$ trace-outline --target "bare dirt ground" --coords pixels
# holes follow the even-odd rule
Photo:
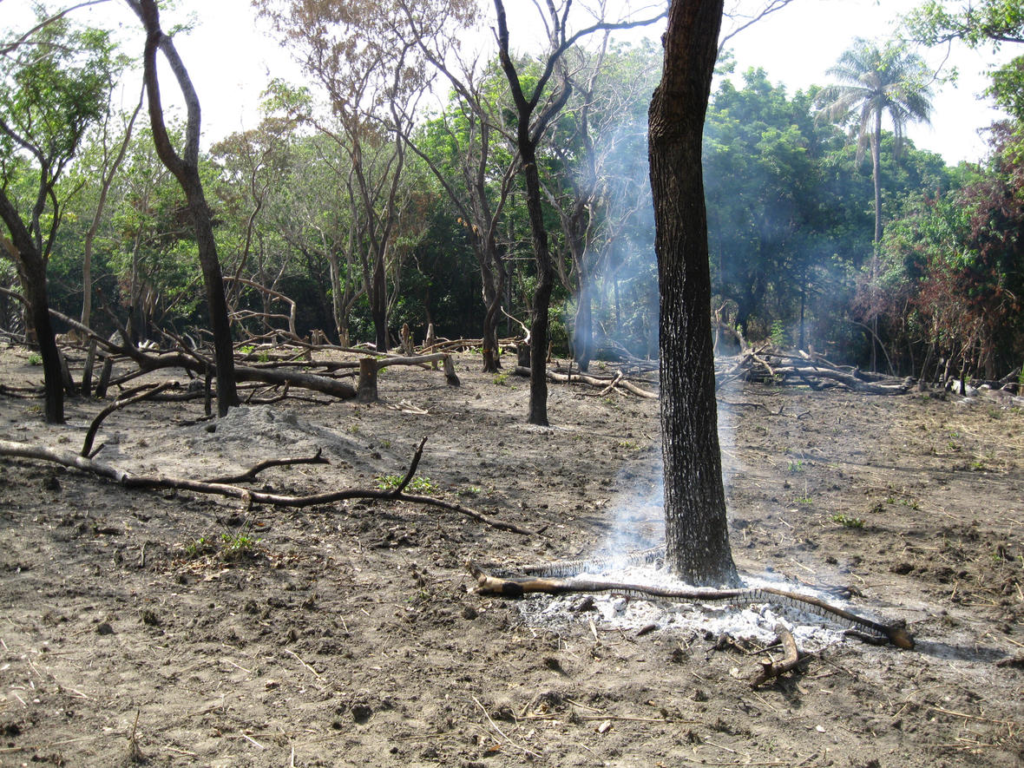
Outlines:
[[[765,658],[751,642],[722,643],[716,633],[670,625],[643,632],[610,628],[596,611],[573,612],[557,625],[528,621],[546,595],[517,602],[474,594],[465,561],[509,565],[585,555],[607,538],[618,513],[645,534],[644,509],[628,510],[657,483],[657,403],[563,385],[550,387],[550,430],[525,425],[527,382],[479,374],[475,357],[457,361],[462,388],[448,389],[440,372],[391,369],[380,378],[380,404],[296,400],[236,410],[215,425],[202,420],[202,403],[143,403],[108,417],[99,433],[97,459],[129,470],[203,478],[244,470],[261,459],[309,455],[320,446],[331,464],[269,469],[254,487],[298,494],[373,484],[380,475],[402,475],[421,437],[429,437],[418,473],[447,498],[544,534],[527,536],[495,529],[462,515],[415,505],[360,501],[298,509],[269,508],[185,493],[126,490],[107,480],[35,461],[0,459],[0,765],[388,766],[688,766],[1019,766],[1024,764],[1024,414],[1013,401],[883,397],[791,387],[750,386],[724,394],[730,428],[725,446],[734,552],[743,573],[855,589],[852,608],[886,619],[906,618],[919,643],[914,652],[844,640],[811,654],[797,673],[753,691],[748,682]],[[39,400],[0,396],[0,437],[76,451],[100,402],[71,401],[63,428],[43,426]],[[42,378],[21,350],[0,352],[0,383],[11,386]]]

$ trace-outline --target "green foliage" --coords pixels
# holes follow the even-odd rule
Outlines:
[[[42,358],[40,354],[34,352],[29,354],[27,361],[28,365],[33,366],[38,366],[42,364]]]
[[[210,541],[204,536],[186,543],[183,548],[187,559],[192,560],[196,559],[205,555],[213,553],[215,550]]]
[[[429,477],[419,476],[414,476],[406,487],[408,491],[419,494],[432,495],[439,493],[440,489],[438,485],[432,481]],[[385,491],[397,489],[405,477],[401,475],[381,475],[376,478],[376,487],[380,490]]]
[[[827,72],[840,83],[825,87],[816,96],[825,116],[842,124],[852,124],[859,141],[858,147],[862,150],[870,143],[875,147],[881,139],[878,128],[881,115],[888,115],[894,126],[896,142],[894,148],[898,156],[906,125],[914,121],[928,122],[931,110],[931,71],[922,58],[899,41],[891,41],[882,46],[862,38],[856,38],[851,48],[842,53],[836,65]]]
[[[783,87],[771,84],[764,70],[750,70],[743,74],[743,88],[725,79],[712,99],[705,126],[704,162],[709,234],[716,307],[722,306],[722,321],[739,327],[749,340],[767,339],[775,330],[776,342],[784,341],[779,330],[795,328],[793,342],[804,342],[804,333],[820,323],[821,333],[835,334],[834,311],[849,292],[850,274],[870,249],[870,221],[863,212],[870,207],[871,189],[843,135],[833,126],[814,119],[812,93],[798,93],[790,99]]]
[[[45,158],[49,167],[43,169],[49,181],[57,178],[75,153],[86,128],[102,116],[117,65],[109,33],[101,30],[76,28],[65,18],[47,24],[28,41],[0,60],[0,172],[5,179],[12,157],[30,144],[38,153],[34,159]],[[39,8],[40,19],[45,18],[45,10]],[[21,138],[16,144],[14,134]]]
[[[948,3],[937,0],[927,0],[904,18],[903,24],[912,38],[930,46],[958,39],[975,48],[988,43],[997,46],[1003,42],[1019,43],[1024,42],[1024,6],[1017,0],[979,0],[964,4],[955,4],[955,10],[951,10]]]
[[[936,196],[909,198],[900,217],[889,226],[881,247],[883,300],[880,310],[898,350],[933,347],[958,361],[956,372],[965,367],[985,378],[996,378],[995,370],[1013,367],[1024,353],[1024,319],[1018,297],[1024,292],[1024,276],[1019,268],[1024,251],[1016,239],[1005,236],[1024,224],[1024,183],[1019,140],[1006,130],[996,131],[996,151],[989,167],[961,171],[959,185]]]
[[[223,552],[225,559],[236,559],[250,555],[253,553],[258,544],[262,542],[262,538],[254,538],[247,530],[236,533],[222,533],[221,540],[223,547]]]
[[[851,517],[841,513],[831,515],[830,520],[835,523],[843,527],[850,529],[860,529],[865,526],[865,522],[862,518]]]
[[[1015,123],[998,136],[991,164],[949,170],[937,155],[919,151],[899,132],[879,135],[881,214],[887,223],[874,290],[865,292],[871,257],[873,194],[870,164],[862,158],[861,110],[838,126],[818,117],[815,108],[840,92],[817,88],[791,94],[756,69],[720,80],[707,114],[703,156],[716,311],[750,340],[813,346],[839,361],[863,363],[865,320],[873,318],[899,372],[917,374],[928,351],[972,372],[1017,366],[1024,355],[1022,255],[1013,233],[1024,229],[1021,147]],[[374,337],[362,259],[373,255],[369,223],[381,207],[367,207],[353,187],[355,146],[308,90],[275,81],[265,95],[263,122],[224,139],[200,160],[227,274],[242,274],[295,300],[298,333],[317,328],[348,344]],[[578,87],[551,129],[552,143],[539,157],[539,171],[552,196],[543,204],[557,276],[550,330],[557,354],[569,353],[583,273],[592,276],[594,330],[639,356],[657,354],[658,292],[648,195],[646,110],[661,59],[657,45],[610,47],[589,102]],[[480,266],[473,251],[480,238],[463,207],[481,149],[481,118],[470,113],[464,96],[452,91],[441,108],[419,123],[411,138],[423,155],[407,152],[405,177],[395,190],[400,211],[385,261],[391,331],[407,321],[419,340],[430,317],[439,336],[479,338],[484,308]],[[94,278],[122,322],[133,312],[136,330],[205,325],[201,276],[180,190],[155,156],[152,136],[139,125],[95,241]],[[0,114],[30,115],[64,150],[78,142],[56,189],[64,211],[49,262],[49,288],[56,307],[73,314],[80,300],[81,246],[96,198],[94,182],[103,145],[97,133],[80,132],[107,109],[102,86],[117,65],[108,39],[63,23],[45,34],[66,44],[44,61],[26,54],[0,63]],[[523,193],[515,179],[498,221],[495,240],[508,268],[509,313],[528,322],[536,280]],[[6,193],[27,211],[38,189],[37,168],[8,139],[0,139],[0,162]],[[493,132],[482,171],[483,203],[496,208],[504,171],[514,161],[509,146]],[[512,126],[506,81],[495,59],[481,72],[479,93],[496,121]],[[561,218],[587,190],[589,169],[596,168],[596,191],[585,208],[586,254],[575,262]],[[250,288],[235,286],[231,298],[240,312],[282,311],[283,305]],[[361,151],[375,185],[386,179],[372,170],[389,162],[383,135],[370,128]],[[984,28],[1014,31],[1014,4],[987,0],[973,4],[978,14],[1011,13]],[[921,82],[908,51],[882,46],[877,59]],[[996,95],[1020,96],[1019,66],[996,75]],[[983,39],[951,25],[964,15],[947,3],[926,4],[945,13],[943,25],[970,42]],[[537,60],[517,58],[527,90],[538,80]],[[262,320],[248,318],[247,331],[263,333]],[[38,233],[57,219],[44,211]],[[579,67],[590,67],[597,59],[581,53]],[[503,321],[502,335],[515,334],[518,327]],[[493,377],[496,385],[508,384],[507,372]],[[888,161],[902,143],[899,163]]]

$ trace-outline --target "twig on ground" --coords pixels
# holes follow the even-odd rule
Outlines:
[[[293,657],[307,670],[314,675],[317,679],[322,680],[322,676],[311,666],[298,656],[296,653],[289,649],[285,649],[285,652]]]
[[[502,730],[494,721],[475,695],[472,699],[481,710],[492,727],[508,744],[524,752],[529,755],[539,758],[544,756],[514,741],[506,734]]]

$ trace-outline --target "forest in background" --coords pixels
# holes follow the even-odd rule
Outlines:
[[[320,329],[332,343],[395,342],[404,323],[421,339],[431,323],[439,337],[487,339],[486,325],[506,336],[521,335],[535,308],[538,275],[516,134],[516,104],[498,58],[458,66],[453,18],[468,24],[478,10],[473,3],[436,3],[437,12],[396,33],[398,18],[380,20],[360,2],[328,32],[295,15],[288,2],[255,3],[305,64],[307,82],[270,82],[257,128],[229,136],[199,155],[199,169],[213,221],[236,343],[290,328],[303,338]],[[1024,257],[1019,235],[1024,219],[1019,61],[993,74],[992,94],[1010,117],[991,129],[991,153],[985,161],[948,167],[941,157],[913,146],[914,99],[926,101],[937,84],[907,42],[861,42],[836,63],[839,82],[843,66],[875,67],[880,99],[856,101],[840,82],[791,94],[771,80],[770,65],[718,80],[706,115],[704,163],[715,314],[722,338],[814,349],[833,359],[902,375],[996,379],[1019,369],[1024,353]],[[181,187],[158,157],[145,106],[125,112],[114,106],[124,84],[142,83],[139,63],[114,44],[110,31],[90,29],[40,8],[44,24],[27,41],[4,40],[0,62],[0,177],[5,197],[28,225],[44,259],[48,305],[104,334],[123,328],[135,342],[162,341],[162,331],[201,340],[209,324],[196,236]],[[536,149],[554,280],[550,313],[552,346],[582,363],[601,356],[657,356],[658,293],[647,161],[647,108],[660,75],[661,50],[652,43],[623,44],[598,33],[565,48],[552,73],[544,56],[514,60],[524,84],[557,79],[540,104],[552,108]],[[908,21],[908,39],[1018,42],[1021,23],[1006,15],[1001,38],[975,29],[933,1]],[[24,285],[7,239],[0,272],[0,326],[10,338],[24,335],[26,315],[15,295]],[[442,87],[448,94],[444,110],[420,110],[425,92]],[[169,121],[172,140],[181,143],[189,129],[184,118]],[[993,0],[978,9],[1011,10],[1018,4]],[[882,113],[897,117],[892,131],[874,121]],[[359,33],[360,51],[345,47]],[[718,69],[731,70],[727,51]]]

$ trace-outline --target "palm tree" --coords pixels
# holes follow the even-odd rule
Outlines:
[[[841,82],[826,87],[816,96],[822,115],[838,123],[845,123],[856,117],[858,138],[857,161],[861,161],[866,144],[871,148],[875,219],[871,268],[871,286],[876,285],[878,249],[882,234],[880,155],[883,115],[887,114],[893,124],[895,160],[899,157],[906,125],[911,122],[929,122],[931,107],[930,73],[922,58],[898,43],[888,43],[881,49],[876,43],[857,37],[851,48],[844,52],[828,74]],[[877,317],[873,323],[872,368],[875,369],[875,351],[877,339]]]
[[[931,107],[930,73],[921,57],[897,43],[890,43],[881,48],[875,43],[856,37],[852,47],[842,54],[837,63],[826,72],[841,82],[826,87],[819,92],[817,99],[824,117],[843,124],[856,114],[858,120],[858,160],[862,158],[865,146],[870,144],[873,167],[875,227],[874,243],[880,242],[882,231],[881,219],[880,152],[883,114],[888,114],[893,124],[895,141],[893,150],[897,158],[902,145],[906,125],[911,122],[929,122]]]

